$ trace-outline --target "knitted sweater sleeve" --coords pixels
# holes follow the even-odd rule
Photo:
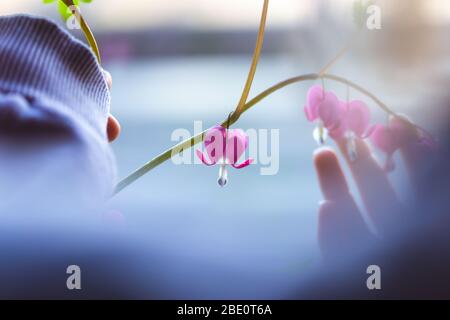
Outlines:
[[[22,15],[0,17],[0,192],[1,196],[0,211],[11,210],[26,212],[34,211],[60,213],[62,209],[89,206],[102,201],[112,193],[115,180],[115,165],[113,156],[107,141],[106,126],[110,104],[110,93],[94,55],[89,48],[52,22],[45,19]]]

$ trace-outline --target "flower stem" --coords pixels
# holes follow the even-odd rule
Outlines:
[[[243,90],[240,100],[236,108],[234,117],[237,119],[241,114],[246,103],[249,95],[254,78],[259,60],[264,40],[265,29],[267,18],[268,8],[269,4],[269,0],[264,0],[263,10],[262,11],[259,29],[258,35],[254,52],[252,62],[246,83]]]
[[[344,45],[338,53],[319,71],[318,75],[321,77],[326,73],[327,73],[330,68],[347,52],[353,43],[354,42],[350,41],[345,45]]]
[[[86,39],[94,53],[97,58],[99,64],[101,64],[101,59],[98,45],[92,31],[87,23],[81,14],[78,8],[74,3],[73,0],[62,0],[64,3],[68,8],[72,7],[75,12],[74,13],[75,18],[77,19],[84,34],[86,38]]]
[[[243,108],[243,112],[247,111],[250,108],[268,96],[277,91],[289,85],[300,82],[307,81],[313,81],[318,79],[323,78],[331,80],[345,84],[351,87],[372,99],[384,111],[390,115],[396,115],[396,113],[389,108],[379,99],[376,96],[360,86],[342,77],[330,74],[325,74],[321,75],[312,73],[313,74],[307,74],[287,79],[267,89],[248,102]]]
[[[358,85],[342,77],[336,76],[337,75],[325,74],[322,75],[318,74],[307,74],[285,80],[267,89],[245,104],[242,110],[241,114],[247,111],[255,105],[270,95],[287,86],[292,84],[307,81],[312,81],[323,78],[346,84],[370,98],[388,114],[396,116],[396,113],[387,107],[383,102],[370,92]],[[132,183],[156,167],[168,160],[173,156],[178,154],[186,150],[203,141],[203,136],[209,129],[208,129],[180,143],[165,151],[145,164],[130,175],[118,183],[114,192],[114,195],[118,193]],[[228,125],[231,125],[237,121],[239,117],[230,116],[220,124],[224,127]]]
[[[97,58],[98,63],[101,65],[101,58],[98,45],[94,36],[89,26],[83,17],[84,16],[79,15],[79,22],[83,32],[84,33],[87,40],[94,53]]]

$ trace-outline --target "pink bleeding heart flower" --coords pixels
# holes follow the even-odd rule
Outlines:
[[[336,121],[335,125],[330,131],[330,136],[334,139],[338,139],[347,136],[352,135],[361,138],[365,138],[370,136],[372,129],[370,126],[370,120],[371,116],[370,111],[367,105],[363,102],[359,100],[354,100],[349,102],[339,101],[340,109],[339,114],[340,118]]]
[[[311,122],[315,121],[318,117],[319,115],[318,111],[318,107],[319,103],[323,100],[324,96],[324,91],[321,86],[317,85],[315,85],[308,90],[307,97],[307,103],[304,107],[304,110],[307,120]]]
[[[385,171],[392,171],[395,167],[395,165],[392,158],[395,151],[400,147],[399,142],[395,135],[395,133],[389,126],[382,124],[374,125],[373,131],[371,137],[370,137],[372,144],[387,155],[386,161],[384,167]]]
[[[363,102],[359,100],[354,100],[346,104],[345,117],[345,125],[347,130],[351,132],[358,137],[362,138],[366,137],[371,134],[368,131],[369,128],[371,115],[368,106]]]
[[[315,85],[308,90],[307,97],[307,103],[304,108],[304,110],[307,120],[311,122],[317,121],[318,125],[313,134],[316,140],[319,144],[323,144],[326,138],[327,133],[337,129],[340,125],[343,109],[337,97],[331,92],[326,92],[320,85]]]
[[[393,154],[399,149],[410,143],[426,144],[431,150],[435,146],[433,138],[429,135],[423,132],[421,135],[417,128],[414,127],[405,120],[395,117],[393,117],[388,125],[379,124],[374,126],[373,131],[370,138],[373,145],[386,154],[387,158],[384,167],[386,171],[392,171],[395,167],[393,160]]]
[[[216,164],[220,165],[218,182],[220,186],[224,186],[227,182],[227,165],[230,165],[234,168],[238,169],[245,168],[253,162],[253,159],[248,159],[239,164],[237,163],[239,159],[248,147],[248,137],[242,129],[227,129],[221,126],[216,126],[206,132],[204,140],[204,143],[206,154],[200,150],[196,150],[196,153],[202,163],[208,166],[216,165]]]
[[[341,117],[337,126],[330,131],[330,135],[334,140],[340,139],[345,137],[347,140],[347,150],[350,160],[355,160],[357,157],[356,143],[355,139],[358,138],[364,139],[371,135],[373,127],[370,127],[370,121],[371,115],[368,106],[363,102],[359,100],[353,100],[349,102],[340,101]]]

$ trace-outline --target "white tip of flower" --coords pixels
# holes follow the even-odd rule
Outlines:
[[[227,184],[227,169],[226,164],[221,164],[219,168],[219,176],[217,181],[220,186],[223,187]]]
[[[220,187],[224,187],[227,183],[227,179],[225,179],[221,177],[219,177],[217,181]]]
[[[347,138],[347,146],[346,144],[347,149],[347,153],[350,161],[356,161],[358,156],[356,146],[355,138],[352,135],[351,137]]]
[[[320,125],[316,127],[313,132],[313,136],[314,140],[319,144],[317,145],[324,145],[328,137],[328,130],[322,126],[321,127]]]

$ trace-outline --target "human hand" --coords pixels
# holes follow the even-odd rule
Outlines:
[[[407,215],[392,186],[385,171],[375,159],[367,143],[360,139],[356,139],[356,148],[358,156],[355,160],[351,160],[347,152],[346,143],[344,139],[335,142],[348,165],[368,214],[368,218],[372,224],[375,232],[370,229],[349,190],[348,184],[336,154],[331,148],[322,148],[317,150],[314,155],[314,162],[324,199],[320,206],[318,214],[318,239],[321,251],[325,260],[343,259],[361,253],[376,244],[383,239],[387,239],[399,232],[400,228],[416,217]],[[425,187],[420,185],[419,177],[426,159],[431,150],[425,146],[412,143],[403,146],[400,150],[414,190]]]

